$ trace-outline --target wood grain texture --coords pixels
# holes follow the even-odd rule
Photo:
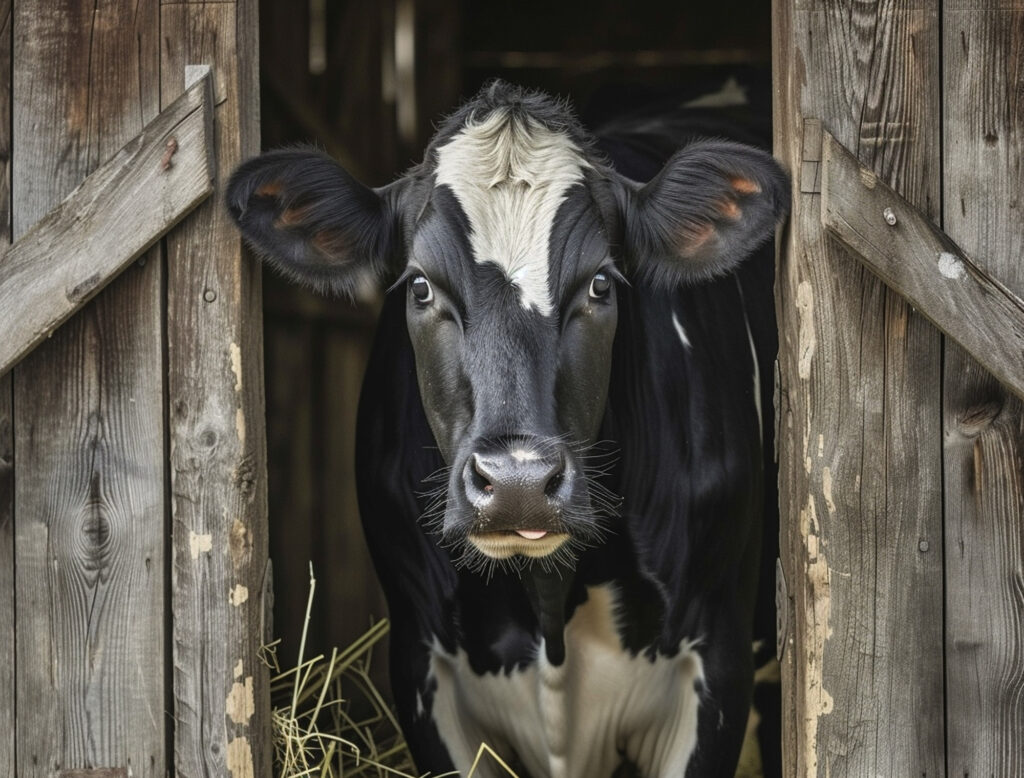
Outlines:
[[[816,191],[821,157],[813,124],[805,127],[804,116],[816,117],[869,168],[933,218],[939,214],[939,29],[935,4],[902,0],[880,4],[775,0],[773,18],[776,153],[794,176],[794,206],[779,260],[776,289],[780,331],[778,409],[783,566],[793,609],[783,662],[785,697],[794,706],[784,722],[784,764],[789,775],[876,776],[937,776],[943,772],[943,732],[941,512],[940,341],[936,331],[824,234],[820,222],[820,194]]]
[[[46,338],[212,192],[212,92],[206,80],[186,92],[90,176],[13,245],[0,264],[0,309],[3,313],[5,336],[0,342],[0,375]]]
[[[952,776],[1018,776],[1024,774],[1024,403],[1010,395],[955,344],[946,344],[944,378],[945,455],[948,768]],[[947,0],[943,11],[944,37],[944,221],[946,232],[1016,296],[1024,296],[1024,168],[1024,3],[1020,0],[978,1]],[[1013,364],[1018,368],[1022,359],[1018,351]]]
[[[0,376],[0,775],[15,776],[16,695],[15,690],[15,609],[14,483],[13,389],[12,376]],[[11,19],[12,13],[11,0],[0,0],[0,264],[11,242],[10,162],[11,148],[10,97],[11,93]]]
[[[11,375],[0,377],[0,775],[14,776],[15,772],[16,696],[15,689],[15,586],[14,502],[13,389]]]
[[[822,224],[891,288],[907,299],[926,318],[970,352],[975,359],[1019,397],[1024,399],[1024,302],[981,269],[947,235],[857,161],[853,155],[826,132],[823,145],[821,214]],[[883,214],[890,210],[896,223],[889,225]]]
[[[216,98],[216,154],[219,168],[214,196],[167,238],[168,264],[167,299],[170,462],[172,505],[172,582],[175,743],[174,769],[180,776],[229,775],[237,778],[270,775],[268,671],[257,655],[263,636],[263,587],[267,573],[266,474],[259,267],[244,253],[239,235],[221,202],[227,177],[242,158],[258,152],[258,97],[255,65],[257,27],[254,1],[235,3],[163,5],[161,9],[162,57],[162,96],[168,101],[183,91],[186,64],[212,65]]]
[[[15,368],[15,519],[17,611],[17,776],[53,776],[64,770],[129,767],[135,776],[165,776],[164,536],[165,516],[161,295],[162,275],[159,252],[150,251],[143,266],[130,268]],[[87,5],[69,0],[24,0],[14,5],[13,220],[15,241],[158,114],[158,45],[156,3],[106,0]]]

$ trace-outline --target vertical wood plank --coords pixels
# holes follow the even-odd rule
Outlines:
[[[65,769],[128,768],[137,776],[165,775],[164,667],[164,501],[161,290],[160,254],[151,252],[143,265],[131,268],[14,370],[15,445],[19,460],[15,479],[17,627],[17,775],[50,777]],[[157,3],[105,0],[87,5],[67,0],[22,0],[14,6],[13,225],[15,239],[158,113]]]
[[[14,494],[13,381],[11,373],[0,378],[0,775],[13,776],[15,772],[16,700],[15,677],[15,601]],[[10,0],[0,0],[0,262],[11,240],[10,160],[11,156],[11,117],[10,113],[11,77],[12,9]]]
[[[1014,398],[955,344],[946,343],[944,393],[945,448],[948,762],[950,775],[1018,776],[1024,774],[1024,457],[1024,403]],[[1024,81],[1024,3],[1019,0],[947,0],[944,7],[944,219],[946,231],[967,251],[986,260],[985,269],[1018,295],[1024,295],[1024,213]]]
[[[789,775],[939,775],[943,770],[940,359],[940,339],[935,331],[821,233],[817,125],[826,128],[883,178],[934,218],[939,215],[938,21],[935,3],[897,0],[876,4],[774,0],[775,149],[794,177],[794,207],[780,255],[776,285],[780,335],[778,406],[782,561],[792,608],[783,664],[785,693],[793,705],[785,720],[784,762]],[[805,116],[821,117],[821,125],[805,124]]]
[[[227,177],[242,158],[258,152],[257,18],[254,0],[231,3],[162,5],[161,95],[165,104],[183,92],[186,64],[208,64],[213,68],[216,107],[215,128],[218,174],[214,196],[200,207],[167,240],[168,264],[167,300],[170,462],[172,502],[172,591],[175,730],[175,771],[182,776],[231,775],[235,778],[269,775],[271,751],[267,670],[257,655],[264,634],[262,596],[267,564],[266,444],[264,422],[260,276],[258,266],[243,253],[241,241],[222,204]]]

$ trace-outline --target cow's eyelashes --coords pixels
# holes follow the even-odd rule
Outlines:
[[[589,289],[589,298],[599,300],[606,299],[610,294],[612,286],[612,279],[610,274],[604,271],[599,271],[594,276],[591,281]]]
[[[426,305],[432,302],[434,298],[434,291],[428,279],[423,274],[418,274],[411,277],[409,283],[409,287],[412,295],[418,304],[422,305]]]

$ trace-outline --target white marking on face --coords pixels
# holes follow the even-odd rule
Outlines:
[[[540,458],[540,456],[537,452],[521,449],[514,449],[511,453],[512,458],[519,462],[523,462],[534,461]]]
[[[691,349],[692,345],[675,312],[673,312],[672,319],[676,332],[684,347]]]
[[[472,672],[464,650],[448,655],[435,640],[429,672],[437,685],[431,714],[457,769],[467,771],[482,741],[506,755],[515,750],[529,774],[563,778],[591,778],[610,775],[622,760],[621,752],[647,776],[682,775],[696,745],[699,697],[695,684],[703,679],[702,661],[690,642],[685,640],[675,658],[634,656],[622,646],[616,626],[617,592],[611,584],[588,588],[588,600],[576,610],[565,631],[566,661],[556,668],[548,663],[541,644],[537,660],[521,670],[479,676]],[[502,775],[490,765],[477,767],[480,778]]]
[[[475,262],[494,262],[518,288],[522,306],[550,316],[554,309],[549,284],[549,242],[554,219],[570,188],[582,181],[584,168],[591,167],[567,134],[550,131],[531,118],[510,113],[507,108],[498,108],[481,122],[471,121],[437,152],[436,186],[448,185],[465,212],[471,228],[470,240]]]

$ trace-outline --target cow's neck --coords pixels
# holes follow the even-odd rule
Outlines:
[[[565,646],[564,637],[566,604],[572,581],[571,573],[557,569],[541,569],[541,565],[534,565],[524,573],[523,579],[532,608],[539,624],[544,643],[546,656],[551,665],[560,666],[565,660]]]

